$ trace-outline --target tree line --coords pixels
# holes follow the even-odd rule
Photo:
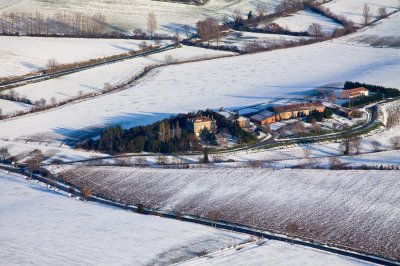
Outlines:
[[[40,36],[51,36],[55,35],[79,37],[97,37],[103,34],[107,26],[106,17],[101,13],[96,13],[92,15],[88,15],[81,12],[74,12],[70,13],[66,12],[58,12],[52,16],[46,16],[38,12],[32,13],[27,13],[3,12],[0,16],[0,30],[3,35],[17,35]]]
[[[237,122],[231,122],[224,117],[210,110],[186,114],[179,114],[170,118],[159,121],[150,125],[133,127],[129,129],[123,129],[120,125],[107,128],[102,132],[98,140],[88,139],[77,145],[77,147],[85,149],[102,151],[111,154],[139,152],[168,153],[203,150],[200,141],[206,142],[210,145],[218,145],[216,141],[216,134],[229,134],[235,138],[238,144],[249,143],[253,142],[256,138],[250,133],[242,129]],[[192,132],[187,128],[188,119],[197,117],[200,116],[211,116],[216,120],[217,128],[217,132],[213,132],[205,130],[201,133],[200,139]]]

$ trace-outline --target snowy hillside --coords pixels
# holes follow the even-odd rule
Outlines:
[[[172,62],[189,60],[204,59],[235,54],[229,52],[210,50],[194,47],[184,46],[181,48],[167,51],[144,57],[136,58],[87,70],[69,75],[37,83],[30,84],[12,89],[17,93],[24,96],[28,99],[34,102],[43,98],[49,103],[53,97],[58,101],[65,100],[79,95],[80,93],[85,94],[98,92],[104,89],[105,84],[116,85],[120,84],[128,80],[142,71],[144,67]],[[7,94],[7,90],[2,93]]]
[[[85,203],[72,198],[68,198],[32,182],[25,181],[22,177],[10,175],[0,171],[0,211],[1,215],[0,234],[0,256],[2,265],[125,265],[169,264],[191,258],[203,251],[210,252],[249,240],[249,236],[215,229],[208,227],[166,219],[158,217],[141,215],[92,203]],[[328,254],[321,258],[329,259]]]
[[[137,40],[100,39],[51,38],[29,37],[20,37],[0,36],[0,77],[15,76],[25,74],[46,68],[46,64],[49,59],[56,59],[57,63],[64,64],[85,61],[96,58],[125,53],[134,50],[139,50],[139,45],[141,41]]]
[[[57,11],[62,11],[73,12],[77,10],[81,12],[92,14],[99,12],[105,14],[109,23],[115,28],[119,28],[129,32],[135,27],[146,28],[147,14],[150,12],[154,12],[159,22],[159,32],[167,32],[172,33],[177,28],[181,29],[183,24],[188,24],[192,26],[199,20],[208,17],[216,17],[222,20],[225,15],[231,16],[235,8],[241,9],[244,14],[254,9],[259,1],[253,0],[241,0],[235,1],[215,0],[211,0],[203,6],[197,6],[159,1],[143,0],[106,0],[84,1],[77,0],[55,1],[23,0],[18,1],[10,0],[2,0],[0,3],[0,11],[29,12],[39,11],[46,14],[53,14]],[[274,6],[281,0],[265,0],[270,10],[273,10]]]
[[[337,15],[341,15],[350,20],[358,24],[362,24],[363,16],[363,12],[364,4],[368,4],[372,18],[376,18],[378,14],[378,9],[382,7],[386,8],[387,12],[391,12],[399,8],[399,2],[396,0],[350,0],[352,1],[346,0],[333,0],[322,6],[330,9],[333,13]]]
[[[299,32],[307,32],[311,24],[318,23],[321,27],[323,32],[329,34],[333,32],[337,28],[341,28],[341,25],[328,18],[321,15],[315,13],[309,10],[303,10],[305,11],[300,11],[294,14],[279,18],[272,22],[279,24],[282,28],[287,28],[292,31]]]
[[[296,223],[299,227],[298,235],[322,242],[327,242],[399,259],[400,247],[398,240],[400,236],[400,196],[398,192],[400,188],[399,174],[395,171],[337,171],[315,170],[267,170],[246,168],[240,169],[193,169],[187,170],[147,169],[108,167],[82,167],[74,170],[77,175],[70,175],[69,180],[79,185],[85,184],[93,188],[94,193],[120,199],[136,204],[140,203],[146,206],[205,216],[211,211],[218,212],[221,219],[236,222],[258,228],[281,232],[285,232],[285,226],[290,223]]]
[[[0,100],[0,104],[1,114],[4,115],[10,114],[13,113],[20,111],[26,111],[30,109],[32,107],[29,105],[17,102],[1,99]]]
[[[259,103],[290,102],[297,98],[304,99],[315,93],[314,89],[326,85],[340,85],[347,80],[352,80],[391,87],[400,87],[400,78],[397,71],[400,67],[400,54],[398,49],[379,49],[371,47],[363,47],[333,42],[325,42],[307,46],[221,59],[164,67],[150,73],[131,88],[105,97],[100,97],[27,117],[22,117],[16,120],[0,122],[0,138],[16,139],[20,138],[59,143],[69,138],[75,138],[98,133],[97,128],[120,123],[125,127],[150,123],[173,114],[209,108],[235,108]],[[101,75],[94,75],[91,80],[101,79]]]
[[[380,47],[400,47],[400,12],[392,15],[388,18],[377,22],[377,24],[370,27],[347,37],[348,41],[358,43],[370,45]]]

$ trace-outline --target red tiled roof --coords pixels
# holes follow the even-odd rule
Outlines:
[[[289,112],[307,110],[311,110],[319,108],[324,108],[324,106],[319,102],[315,102],[311,103],[304,103],[294,104],[282,106],[274,106],[273,108],[276,113]]]
[[[206,122],[212,121],[212,119],[210,117],[203,116],[199,117],[192,118],[189,120],[193,123]]]
[[[360,87],[351,89],[348,90],[344,90],[350,94],[355,93],[364,92],[368,92],[369,90],[363,87]]]

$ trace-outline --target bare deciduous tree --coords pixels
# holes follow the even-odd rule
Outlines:
[[[41,164],[44,158],[44,156],[42,152],[40,150],[36,149],[34,150],[28,154],[28,159],[26,160],[26,164],[31,173],[31,178],[33,172],[39,170]]]
[[[359,154],[361,149],[361,142],[360,138],[353,138],[351,141],[351,146],[354,151],[355,154]]]
[[[293,238],[297,235],[299,230],[299,225],[298,227],[297,223],[293,222],[289,222],[286,226],[285,230],[286,234],[287,234],[292,237],[292,242],[293,240]]]
[[[187,39],[190,39],[190,26],[186,24],[184,25],[183,26],[183,30],[185,33]]]
[[[181,40],[180,37],[178,30],[175,30],[175,33],[173,39],[175,47],[179,46]]]
[[[373,140],[372,142],[371,140],[371,144],[372,146],[374,151],[377,152],[381,150],[382,146],[382,145],[379,141],[375,140]]]
[[[246,42],[244,49],[247,53],[252,53],[259,52],[265,50],[264,46],[261,43],[257,41],[248,41],[250,42]]]
[[[365,3],[363,9],[363,25],[365,26],[369,24],[371,19],[370,7]]]
[[[305,148],[304,146],[303,151],[304,157],[307,159],[309,159],[312,154],[312,152],[309,148]]]
[[[390,141],[392,148],[396,150],[399,149],[400,149],[400,136],[395,136],[391,138]]]
[[[249,166],[252,168],[261,168],[262,166],[262,165],[261,161],[257,160],[254,160],[249,162]]]
[[[155,33],[155,32],[157,29],[157,20],[155,14],[152,12],[151,11],[148,15],[147,22],[147,29],[151,37],[152,38]]]
[[[148,45],[146,41],[143,41],[139,43],[139,48],[140,50],[144,50],[147,49]]]
[[[59,63],[55,60],[57,59],[49,59],[46,64],[46,68],[52,71],[56,69],[59,65]]]
[[[10,157],[10,155],[7,148],[0,148],[0,158],[3,162],[4,161]]]
[[[351,146],[350,142],[351,142],[350,138],[346,138],[341,142],[340,147],[342,151],[343,155],[349,155],[350,153],[350,146]]]
[[[385,7],[380,7],[378,10],[378,17],[380,18],[384,18],[388,16],[388,15],[387,11]]]
[[[334,156],[329,158],[329,168],[332,170],[340,170],[343,166],[343,164],[337,156]]]
[[[235,23],[238,23],[242,21],[242,12],[239,8],[235,8],[233,12],[233,18]]]
[[[309,34],[315,37],[322,37],[323,35],[323,33],[321,25],[317,23],[313,23],[309,26],[308,30]]]
[[[50,100],[52,106],[53,105],[54,106],[57,102],[56,98],[54,97],[53,96]]]
[[[257,3],[256,10],[259,17],[263,17],[267,15],[268,13],[268,11],[267,4],[261,1]]]
[[[197,32],[198,35],[202,41],[207,41],[208,43],[208,47],[210,44],[210,40],[213,39],[217,39],[217,46],[219,41],[220,35],[220,26],[217,20],[216,20],[212,18],[206,18],[208,19],[198,21],[196,24]]]
[[[105,92],[110,91],[113,89],[113,88],[111,84],[107,82],[108,83],[104,83],[103,87],[103,91],[107,91]]]
[[[283,126],[279,129],[279,133],[282,137],[283,136],[286,134],[286,128],[287,127]]]

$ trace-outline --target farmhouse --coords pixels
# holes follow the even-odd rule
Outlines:
[[[285,120],[293,118],[306,116],[310,115],[311,112],[317,112],[321,113],[324,112],[325,108],[320,102],[314,102],[312,103],[301,103],[288,105],[278,106],[273,107],[274,112],[275,110],[276,115],[276,119],[277,121],[281,120]]]
[[[187,129],[195,133],[196,137],[199,137],[203,129],[213,132],[216,130],[216,120],[207,116],[200,116],[202,117],[197,117],[189,119],[188,118],[187,125]]]
[[[254,115],[250,117],[250,120],[255,123],[262,125],[265,125],[280,121],[281,120],[285,120],[298,117],[308,116],[312,111],[323,113],[326,107],[319,102],[315,102],[313,103],[303,103],[287,105],[277,106],[273,107],[274,112],[269,111],[267,110]]]
[[[369,90],[363,87],[358,87],[360,88],[355,88],[347,90],[342,90],[340,93],[340,98],[343,99],[349,99],[358,98],[366,96],[370,95],[369,94]]]

